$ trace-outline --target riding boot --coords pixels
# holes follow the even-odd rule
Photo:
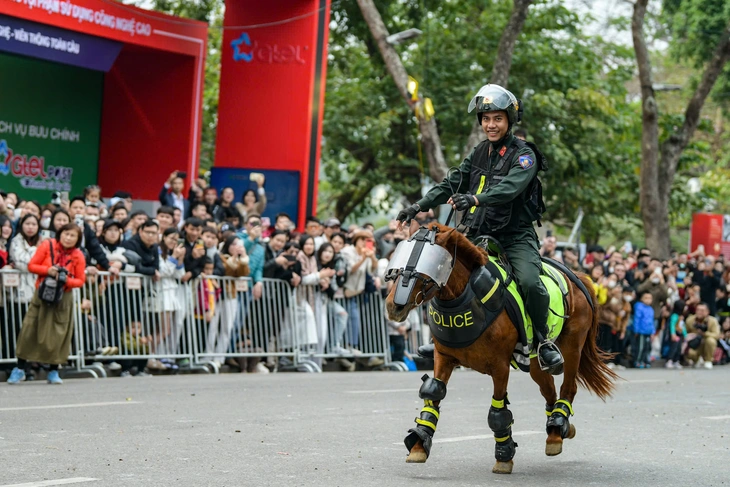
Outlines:
[[[434,351],[435,347],[432,341],[431,343],[418,347],[417,351],[418,355],[425,359],[434,360]]]
[[[546,322],[533,322],[533,333],[535,334],[533,342],[537,344],[538,362],[542,371],[547,371],[555,376],[562,372],[563,358],[559,348],[551,341],[546,338],[548,335],[548,328]]]

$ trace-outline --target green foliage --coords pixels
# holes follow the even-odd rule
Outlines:
[[[583,33],[583,19],[556,0],[541,0],[532,6],[515,49],[509,87],[523,101],[525,113],[523,125],[548,158],[551,166],[544,179],[548,211],[547,218],[555,222],[572,222],[579,207],[584,207],[587,233],[596,240],[600,229],[612,223],[604,217],[611,214],[623,222],[637,223],[627,217],[638,210],[638,178],[640,123],[639,108],[627,102],[626,82],[632,77],[633,51]],[[324,129],[323,166],[329,183],[323,185],[323,210],[335,211],[341,219],[353,211],[381,210],[404,197],[411,201],[420,196],[420,183],[427,180],[419,160],[415,120],[396,91],[354,1],[332,7],[335,26],[331,33]],[[455,0],[447,2],[406,0],[401,2],[376,1],[391,34],[415,26],[425,34],[411,43],[397,47],[408,72],[422,83],[420,92],[433,100],[445,157],[450,166],[459,164],[464,156],[463,147],[475,117],[465,111],[472,96],[488,79],[502,32],[512,11],[512,0],[478,1]],[[387,198],[376,205],[366,193],[378,185],[387,185]]]
[[[200,170],[207,170],[213,166],[215,155],[215,141],[216,137],[220,74],[222,32],[224,5],[223,0],[153,0],[153,6],[154,10],[181,17],[209,23],[205,76],[203,99],[203,117],[202,136],[200,156]],[[146,6],[148,2],[139,0],[135,3]]]

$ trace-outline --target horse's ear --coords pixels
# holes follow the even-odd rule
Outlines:
[[[420,226],[420,225],[414,218],[411,222],[409,230],[409,236],[411,236],[416,233],[419,230]]]

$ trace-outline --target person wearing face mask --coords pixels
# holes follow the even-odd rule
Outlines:
[[[658,319],[661,315],[661,310],[669,295],[668,291],[668,287],[666,284],[661,265],[659,265],[654,267],[648,278],[643,283],[638,286],[637,292],[638,296],[648,291],[653,297],[651,305],[654,311],[654,316]]]
[[[48,230],[50,227],[51,217],[56,208],[55,205],[49,204],[50,205],[45,205],[42,209],[40,223],[40,230]]]

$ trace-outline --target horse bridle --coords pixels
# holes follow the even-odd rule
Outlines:
[[[443,286],[430,276],[422,274],[416,271],[416,267],[426,245],[436,245],[435,241],[438,231],[438,227],[434,225],[430,229],[426,227],[422,227],[409,238],[408,242],[415,241],[415,245],[404,268],[396,269],[390,269],[385,277],[385,281],[396,280],[401,276],[401,282],[396,287],[393,299],[394,304],[398,306],[406,306],[412,293],[416,283],[420,280],[423,284],[423,286],[416,296],[415,306],[418,306],[424,302],[429,300],[442,291]],[[453,269],[456,259],[455,253],[451,261],[451,269]],[[418,300],[418,295],[422,296],[419,303]]]

